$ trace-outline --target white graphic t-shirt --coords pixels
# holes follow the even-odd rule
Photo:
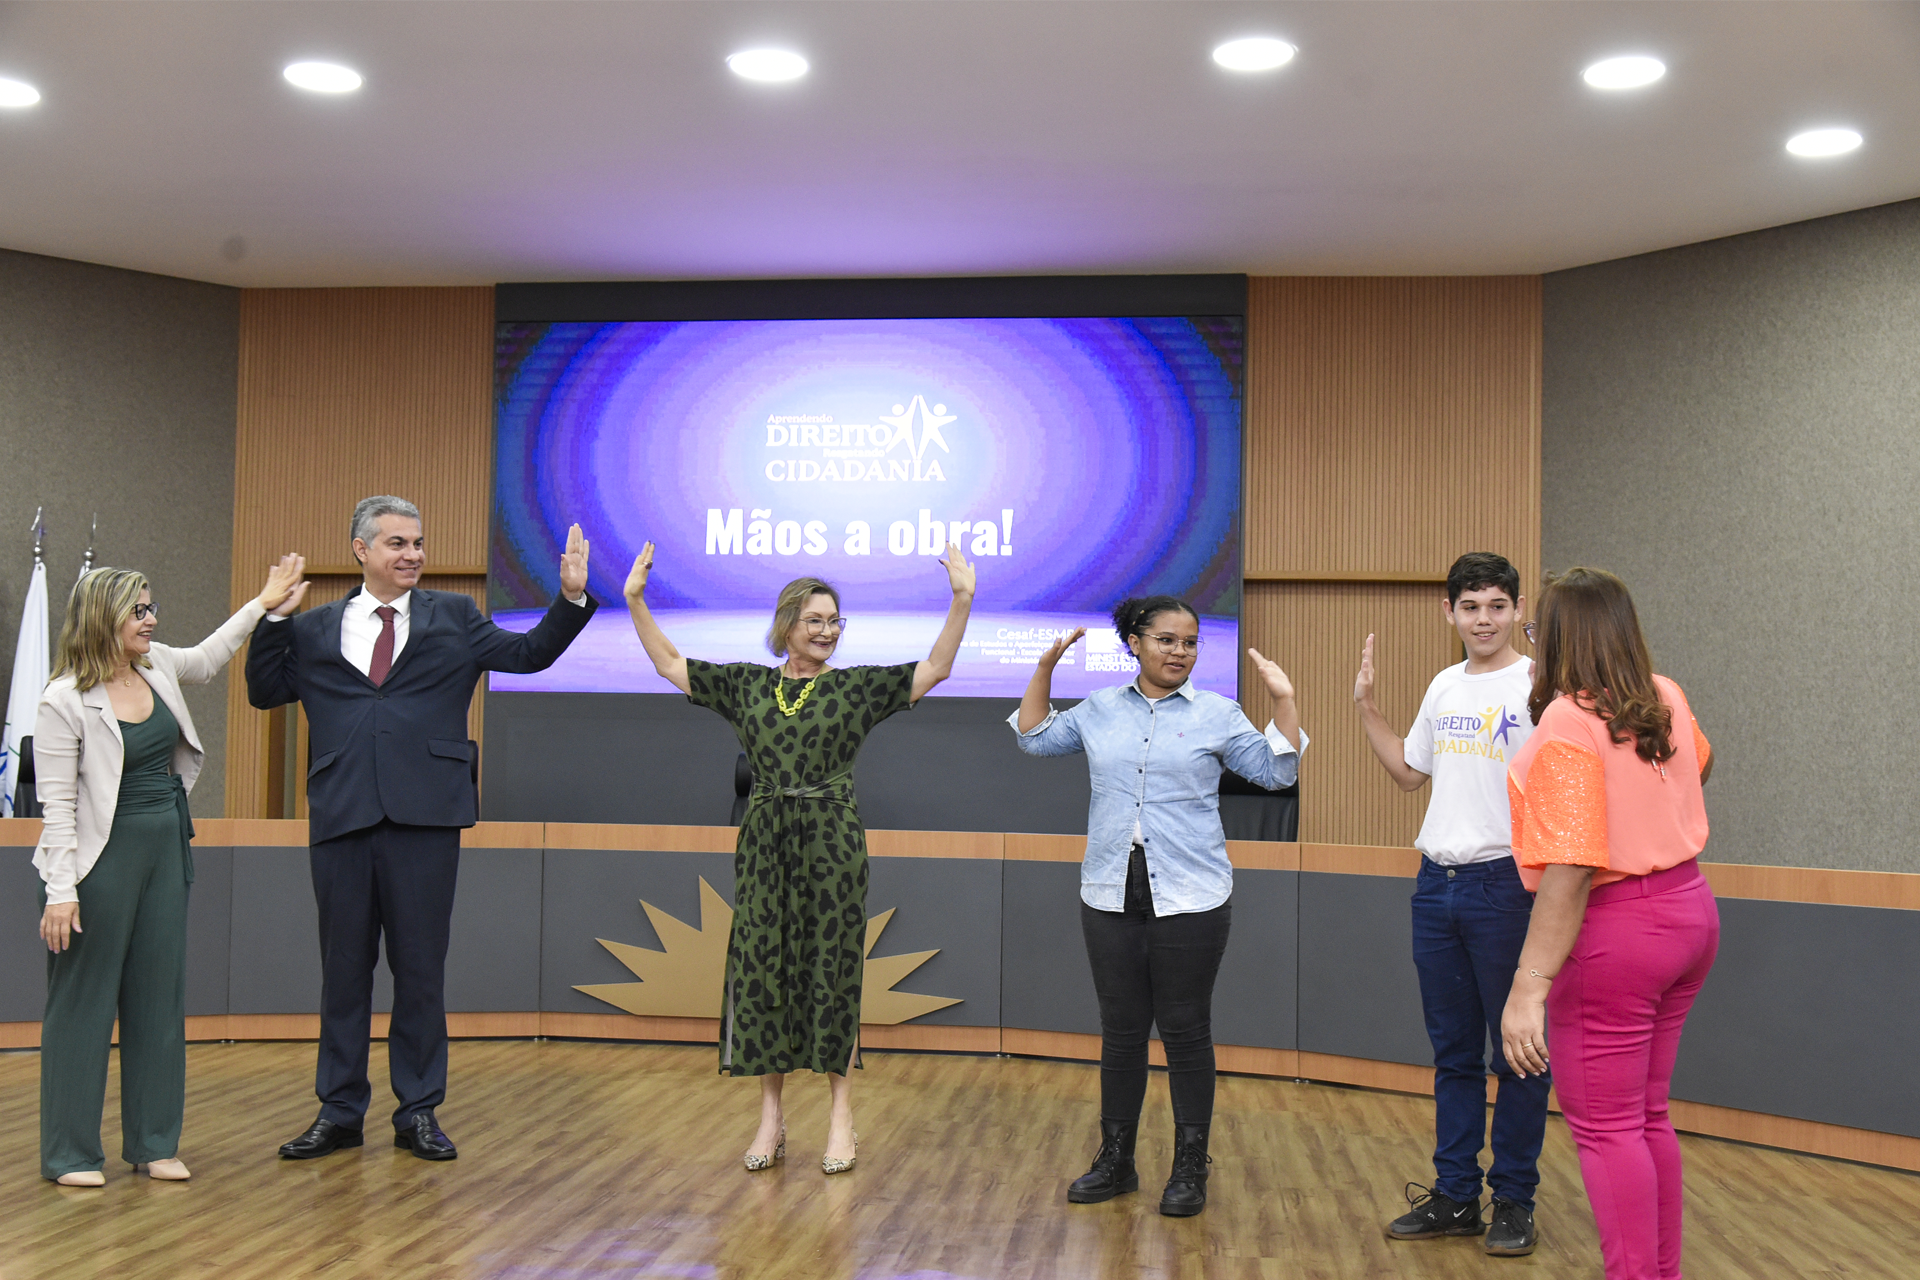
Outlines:
[[[1534,729],[1526,703],[1532,687],[1532,661],[1524,657],[1502,670],[1474,675],[1467,674],[1465,662],[1442,671],[1432,682],[1404,745],[1405,764],[1432,777],[1432,793],[1416,846],[1438,865],[1457,866],[1511,856],[1511,832],[1507,785],[1507,766]]]

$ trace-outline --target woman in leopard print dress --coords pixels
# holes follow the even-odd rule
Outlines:
[[[728,952],[720,1051],[721,1071],[761,1077],[761,1122],[744,1160],[748,1169],[764,1169],[784,1156],[782,1089],[786,1072],[805,1069],[828,1074],[832,1105],[823,1167],[829,1174],[852,1168],[856,1148],[847,1071],[856,1058],[866,923],[867,854],[850,775],[859,748],[877,723],[915,703],[948,676],[967,622],[975,585],[974,568],[951,543],[944,562],[954,597],[944,626],[927,660],[891,666],[830,667],[843,628],[837,591],[816,577],[799,578],[781,590],[766,645],[783,662],[777,669],[753,663],[716,664],[684,658],[659,628],[643,598],[655,548],[648,542],[634,563],[624,591],[635,629],[658,673],[700,705],[714,709],[732,724],[752,764],[756,786],[736,844],[735,916]]]

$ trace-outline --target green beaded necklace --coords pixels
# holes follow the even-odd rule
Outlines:
[[[808,681],[792,704],[788,705],[784,692],[784,679],[797,677],[786,677],[783,667],[778,674],[776,682],[776,701],[778,708],[784,716],[791,718],[796,715],[804,705],[814,690],[824,670]]]

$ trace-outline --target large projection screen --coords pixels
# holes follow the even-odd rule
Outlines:
[[[814,574],[838,586],[849,624],[836,663],[892,663],[926,657],[951,598],[939,557],[950,540],[978,565],[979,594],[954,673],[937,695],[1017,699],[1042,651],[1063,631],[1089,629],[1055,673],[1054,694],[1066,700],[1130,678],[1135,668],[1107,622],[1108,610],[1127,595],[1174,594],[1197,606],[1206,652],[1194,675],[1198,685],[1235,697],[1240,603],[1243,307],[1161,315],[1119,305],[1169,300],[1107,288],[1108,314],[1086,314],[1085,288],[1067,281],[1055,299],[1029,281],[1000,315],[990,291],[963,299],[981,314],[952,314],[952,301],[912,314],[910,282],[892,282],[887,315],[789,314],[743,305],[737,318],[703,297],[680,318],[656,298],[634,319],[589,303],[569,317],[564,287],[536,319],[503,314],[497,326],[496,437],[490,591],[494,621],[507,628],[529,628],[557,592],[557,564],[568,524],[578,522],[592,542],[592,592],[609,606],[548,672],[490,678],[493,693],[664,693],[620,605],[625,573],[645,541],[658,545],[648,602],[683,653],[716,661],[776,661],[763,644],[772,603],[784,582]],[[786,308],[805,307],[805,286],[793,285]],[[937,304],[941,281],[921,289]]]

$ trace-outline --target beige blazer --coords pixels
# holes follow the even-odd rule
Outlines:
[[[111,833],[124,760],[123,738],[104,685],[79,693],[70,674],[50,681],[38,708],[33,737],[37,795],[43,810],[43,833],[33,860],[46,886],[48,903],[78,902],[77,885],[91,871]],[[185,649],[154,643],[149,653],[150,667],[137,669],[179,723],[182,736],[175,750],[171,768],[191,791],[205,756],[182,694],[181,684],[207,684],[240,648],[265,612],[251,601],[201,644]]]

